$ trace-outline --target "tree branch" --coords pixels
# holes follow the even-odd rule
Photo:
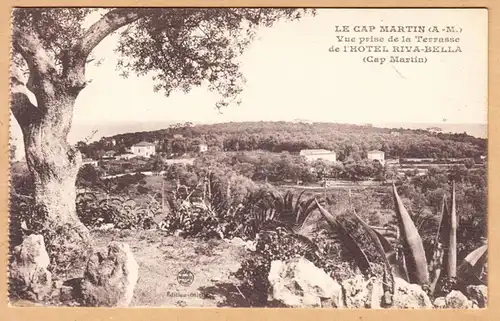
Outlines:
[[[24,76],[19,68],[13,65],[13,68],[10,79],[11,81],[10,89],[11,93],[11,98],[10,107],[13,114],[23,131],[29,126],[40,121],[42,117],[42,112],[34,105],[31,102],[28,95],[28,90],[24,83]]]
[[[12,41],[14,49],[20,53],[27,63],[31,73],[40,74],[44,75],[56,71],[55,67],[50,58],[48,53],[44,48],[40,39],[35,33],[31,33],[21,30],[14,25],[13,30]]]
[[[113,32],[122,27],[138,20],[146,15],[150,10],[146,9],[128,8],[118,8],[110,11],[104,15],[101,19],[96,22],[88,29],[80,40],[76,44],[74,48],[80,51],[81,54],[86,58],[90,53],[102,40]]]
[[[68,85],[78,91],[84,88],[86,84],[84,75],[85,67],[88,57],[94,48],[104,39],[113,32],[126,25],[136,21],[143,17],[153,9],[121,8],[117,8],[108,12],[90,27],[80,39],[76,43],[72,48],[64,52],[63,65],[63,77],[68,81]]]
[[[43,101],[43,95],[49,93],[53,90],[52,81],[57,78],[58,73],[52,59],[45,48],[44,48],[40,39],[35,33],[19,29],[18,27],[13,26],[12,44],[14,50],[20,54],[26,62],[28,67],[30,76],[27,85],[30,90],[34,93],[39,101]],[[24,86],[24,80],[22,83]]]

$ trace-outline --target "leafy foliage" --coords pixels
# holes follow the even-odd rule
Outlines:
[[[149,228],[153,226],[152,219],[161,210],[155,200],[143,206],[138,206],[134,200],[118,196],[101,195],[89,192],[85,192],[78,195],[76,204],[77,208],[77,213],[83,224],[90,228],[97,228],[107,224],[112,224],[113,228],[122,229]]]

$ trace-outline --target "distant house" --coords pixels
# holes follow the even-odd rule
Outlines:
[[[400,160],[398,158],[396,159],[388,159],[386,160],[386,164],[391,165],[396,165],[400,164]]]
[[[206,144],[199,144],[199,152],[202,153],[207,152],[208,150],[208,145]]]
[[[392,131],[391,130],[390,135],[395,136],[400,136],[401,133],[397,131]]]
[[[375,160],[380,162],[383,165],[385,165],[385,153],[382,151],[376,150],[372,150],[367,153],[367,158],[371,160]]]
[[[115,159],[120,160],[129,160],[133,158],[137,157],[137,155],[133,153],[129,152],[125,153],[118,155],[115,156]]]
[[[113,150],[105,152],[103,156],[100,158],[103,160],[110,160],[115,159],[115,153],[116,155],[115,151],[111,151]]]
[[[94,160],[90,158],[84,158],[82,161],[82,166],[87,165],[87,164],[96,167],[98,166],[98,161],[96,160]]]
[[[300,155],[305,157],[307,161],[311,162],[317,160],[321,159],[327,161],[336,162],[336,154],[334,151],[323,149],[305,149],[307,150],[302,150],[300,151]]]
[[[183,135],[181,134],[175,134],[174,133],[173,138],[178,139],[184,138],[183,137]]]
[[[132,146],[131,148],[131,152],[136,155],[139,156],[146,157],[150,157],[156,154],[156,148],[155,144],[148,142],[143,141]]]
[[[428,132],[437,134],[438,133],[442,133],[442,129],[438,127],[430,127],[426,129]]]

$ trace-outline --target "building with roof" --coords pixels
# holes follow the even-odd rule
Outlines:
[[[372,150],[367,153],[367,158],[371,160],[378,161],[383,165],[385,165],[385,154],[383,151],[377,150]]]
[[[305,157],[307,161],[311,162],[317,160],[321,159],[326,161],[335,162],[336,162],[336,154],[334,151],[323,149],[306,149],[300,151],[300,155]]]
[[[441,133],[444,131],[439,127],[428,127],[426,130],[431,133],[438,134],[436,133]]]
[[[136,155],[138,156],[145,157],[150,157],[155,155],[156,153],[156,145],[152,143],[144,141],[139,143],[135,144],[131,147],[131,152]]]
[[[129,160],[138,156],[138,155],[135,154],[131,152],[125,152],[127,153],[120,154],[115,156],[115,159],[120,160]]]
[[[93,165],[91,166],[97,167],[98,165],[98,161],[90,158],[84,158],[83,160],[82,158],[82,162],[81,165],[83,166],[88,164],[89,165]]]
[[[111,150],[110,151],[106,151],[104,154],[103,156],[102,154],[101,160],[111,160],[115,159],[115,156],[116,152]]]

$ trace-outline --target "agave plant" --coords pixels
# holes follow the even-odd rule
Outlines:
[[[427,259],[425,254],[424,245],[416,227],[397,192],[395,185],[393,183],[393,194],[396,207],[396,212],[401,238],[403,245],[403,250],[406,264],[405,269],[408,273],[408,282],[415,283],[422,285],[429,283],[429,275],[427,265]]]
[[[301,199],[305,192],[305,190],[300,193],[295,201],[293,200],[294,196],[293,192],[287,191],[284,195],[280,194],[273,194],[274,202],[274,209],[276,213],[277,220],[281,222],[296,232],[299,232],[304,226],[310,214],[318,208],[314,198],[310,198],[306,200]]]
[[[463,261],[458,268],[458,276],[464,281],[471,281],[471,277],[477,279],[481,284],[481,275],[483,272],[484,267],[487,260],[487,253],[488,245],[484,244],[470,253],[465,257]]]
[[[367,256],[362,248],[355,238],[337,218],[329,212],[315,199],[316,205],[324,219],[326,220],[332,230],[339,238],[341,242],[352,255],[357,265],[363,274],[367,275],[371,273],[371,267],[370,262]]]
[[[387,238],[365,222],[352,210],[353,218],[361,225],[380,255],[385,268],[384,278],[385,290],[392,292],[390,287],[393,283],[394,276],[400,277],[411,283],[415,283],[427,288],[434,293],[439,278],[445,276],[450,279],[459,278],[467,281],[471,275],[478,275],[482,265],[486,261],[487,244],[482,246],[468,254],[457,270],[457,250],[456,235],[458,226],[457,222],[455,194],[455,185],[453,182],[451,209],[449,209],[444,196],[441,217],[437,233],[433,258],[429,266],[422,240],[415,225],[401,199],[394,184],[392,188],[393,197],[395,202],[399,233],[403,247],[403,256],[401,261],[396,259],[396,251]],[[317,207],[334,232],[340,236],[340,241],[354,256],[357,265],[364,274],[370,274],[370,262],[361,246],[336,217],[330,213],[316,200]],[[429,269],[432,273],[432,280],[429,275]],[[445,271],[444,276],[441,271]]]

